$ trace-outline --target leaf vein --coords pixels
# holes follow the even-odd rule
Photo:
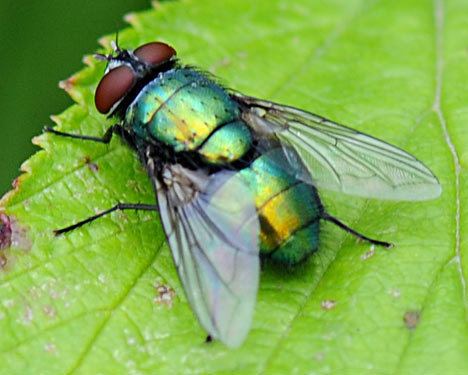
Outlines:
[[[146,274],[153,264],[159,254],[161,249],[165,242],[165,237],[161,242],[154,254],[149,260],[147,264],[143,267],[141,272],[136,276],[131,285],[127,288],[119,299],[114,304],[109,310],[110,312],[102,321],[93,334],[91,338],[80,355],[78,357],[75,363],[67,373],[74,373],[84,362],[87,356],[91,351],[93,345],[104,330],[104,329],[112,316],[112,312],[116,311],[125,301],[140,279]]]

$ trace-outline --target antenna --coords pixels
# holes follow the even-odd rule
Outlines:
[[[117,53],[121,52],[121,49],[119,45],[119,33],[118,31],[116,32],[115,41],[111,41],[111,47],[113,48],[114,52],[118,52]]]
[[[118,54],[122,52],[122,50],[119,45],[119,32],[117,31],[115,36],[115,40],[111,40],[110,43],[113,52]],[[112,53],[107,55],[105,54],[98,53],[94,54],[94,58],[101,61],[106,61],[110,62],[113,58],[113,54]]]

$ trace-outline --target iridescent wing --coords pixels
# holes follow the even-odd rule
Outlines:
[[[156,181],[160,214],[177,270],[188,300],[200,323],[213,338],[218,339],[229,347],[237,347],[243,342],[250,329],[259,282],[259,223],[252,193],[235,172],[222,171],[209,176],[202,171],[192,171],[178,165],[166,166],[163,182]]]
[[[399,200],[423,200],[437,198],[441,192],[441,187],[437,179],[427,167],[413,156],[402,150],[385,142],[333,122],[317,115],[291,107],[246,96],[233,91],[232,98],[241,104],[243,118],[260,137],[276,137],[284,147],[284,152],[290,163],[294,163],[295,153],[291,153],[291,148],[295,150],[306,166],[312,177],[312,181],[316,186],[353,195],[373,198]],[[296,176],[307,181],[310,176]]]

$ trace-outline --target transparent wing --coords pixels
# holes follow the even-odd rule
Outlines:
[[[162,221],[179,275],[189,302],[200,323],[213,338],[218,339],[230,347],[237,347],[243,342],[250,329],[257,294],[259,278],[259,221],[251,192],[234,172],[219,172],[210,176],[203,176],[175,165],[172,170],[165,170],[171,174],[171,182],[167,186],[163,183],[157,182],[159,208]]]
[[[232,93],[232,97],[243,106],[243,119],[257,132],[264,136],[274,134],[286,147],[284,152],[289,159],[288,147],[295,150],[306,166],[312,176],[313,183],[319,187],[359,196],[383,199],[406,200],[423,200],[437,198],[441,192],[441,187],[437,179],[427,167],[413,156],[398,148],[380,140],[333,122],[317,115],[294,108],[250,97],[237,93]]]

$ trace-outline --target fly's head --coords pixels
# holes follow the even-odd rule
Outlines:
[[[174,48],[162,42],[151,42],[140,46],[134,50],[121,49],[115,41],[113,44],[113,53],[108,55],[100,54],[95,55],[96,59],[107,61],[107,66],[104,75],[98,85],[95,94],[95,104],[98,111],[103,114],[109,114],[109,116],[117,114],[129,104],[127,98],[133,97],[147,83],[148,79],[153,77],[159,72],[164,71],[174,66],[176,59],[176,52]]]

